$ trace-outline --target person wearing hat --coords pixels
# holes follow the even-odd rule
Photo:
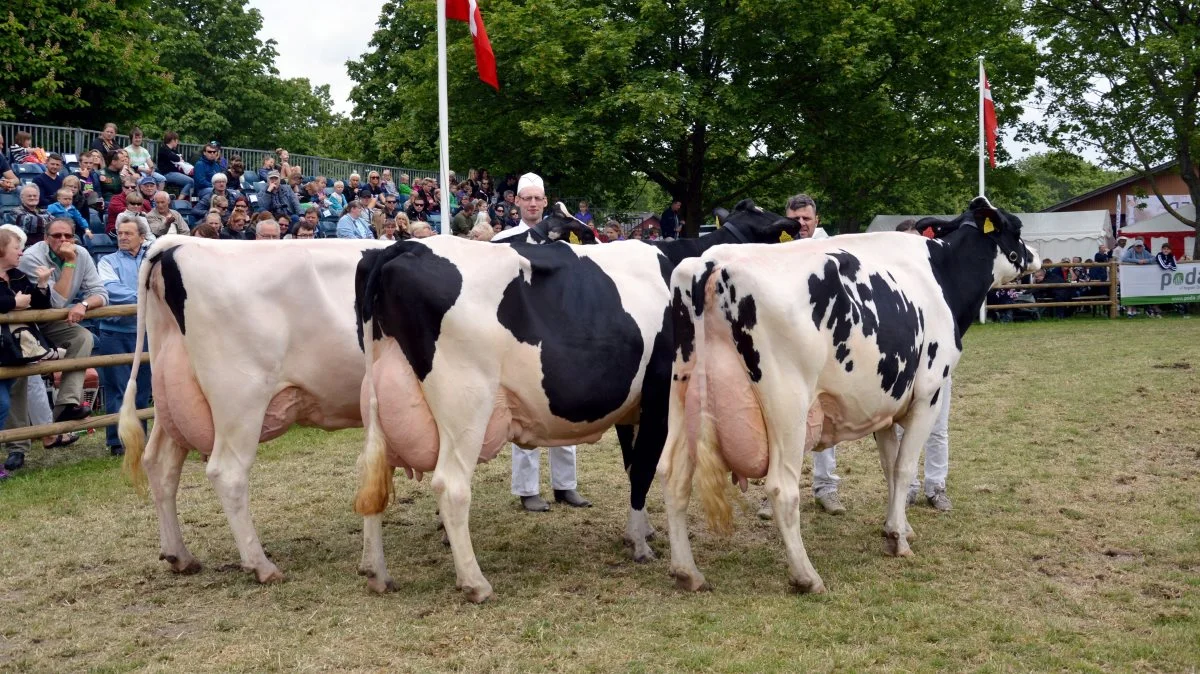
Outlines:
[[[1121,256],[1121,264],[1133,264],[1146,265],[1151,263],[1154,259],[1150,252],[1146,250],[1143,242],[1139,239],[1135,239],[1128,250]]]
[[[281,173],[275,170],[268,172],[265,191],[263,197],[265,201],[264,209],[276,215],[285,214],[291,217],[298,217],[300,213],[300,205],[297,195],[292,189],[281,182]]]
[[[136,210],[141,213],[149,213],[153,208],[152,200],[154,195],[158,190],[156,180],[149,175],[140,177],[136,182],[136,190],[126,190],[114,197],[109,204],[107,211],[106,225],[105,232],[111,234],[115,234],[117,217],[123,212],[127,210],[127,204],[131,199],[133,194],[137,194],[138,198],[133,200],[138,202]]]
[[[1118,237],[1115,245],[1112,249],[1110,258],[1120,263],[1127,249],[1127,238],[1123,236]]]
[[[195,193],[203,195],[205,190],[212,189],[212,177],[223,170],[220,158],[221,147],[216,141],[211,141],[202,148],[202,157],[195,163],[193,174],[194,185],[193,186]]]
[[[521,506],[528,512],[546,512],[551,508],[540,495],[540,454],[538,449],[522,449],[514,443],[512,447],[512,463],[511,490],[520,500]],[[521,221],[517,226],[503,231],[493,237],[493,242],[519,237],[542,220],[547,201],[542,179],[534,173],[528,173],[520,177],[517,189],[517,201],[519,205]],[[575,507],[590,507],[591,503],[577,493],[576,446],[548,447],[552,486],[554,493],[555,501]]]

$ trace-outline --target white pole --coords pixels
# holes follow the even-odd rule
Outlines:
[[[446,44],[446,0],[437,0],[438,95],[439,115],[439,147],[440,151],[439,186],[442,192],[441,211],[441,234],[450,234],[450,196],[452,189],[449,184],[448,107],[447,49]]]
[[[979,56],[979,112],[978,116],[979,138],[978,178],[979,188],[979,196],[985,196],[985,160],[986,148],[984,114],[985,78],[983,56]]]

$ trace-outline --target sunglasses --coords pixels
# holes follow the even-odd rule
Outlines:
[[[66,240],[73,239],[74,235],[70,233],[61,233],[57,234],[48,234],[46,238],[62,240]]]
[[[399,203],[395,200],[388,200],[384,203],[391,204],[396,204]]]
[[[426,205],[423,203],[414,203],[414,207],[423,207]]]

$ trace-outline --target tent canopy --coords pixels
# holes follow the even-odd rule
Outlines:
[[[1022,235],[1026,242],[1035,248],[1041,257],[1057,260],[1077,256],[1087,259],[1095,254],[1099,245],[1109,238],[1111,222],[1108,211],[1085,211],[1042,213],[1014,213],[1022,222]],[[927,216],[901,215],[877,215],[868,227],[867,232],[893,231],[900,222],[908,218],[919,219]],[[955,219],[958,215],[938,215],[933,217],[946,220]]]
[[[1194,228],[1183,223],[1169,213],[1165,212],[1152,218],[1130,225],[1121,228],[1121,235],[1134,234],[1184,233],[1191,234],[1195,232]],[[1195,220],[1196,216],[1196,208],[1190,204],[1182,204],[1176,209],[1180,214],[1189,219]]]

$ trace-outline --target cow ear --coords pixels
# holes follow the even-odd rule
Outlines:
[[[985,234],[992,235],[997,234],[1003,225],[1003,219],[1000,213],[993,207],[989,206],[975,209],[973,215],[978,229]]]
[[[729,211],[723,208],[718,207],[713,210],[713,214],[716,219],[716,224],[717,228],[721,227],[725,221],[727,221],[730,215]]]
[[[563,202],[560,201],[555,203],[555,209],[559,215],[569,218],[573,218],[573,216]]]
[[[800,224],[794,219],[783,217],[779,217],[770,227],[779,231],[778,242],[785,243],[800,238]]]

